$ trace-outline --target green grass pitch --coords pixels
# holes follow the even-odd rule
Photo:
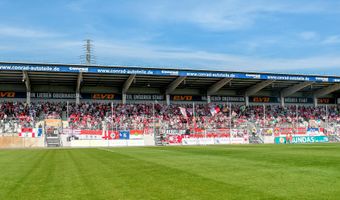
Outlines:
[[[238,199],[340,199],[340,144],[310,144],[306,145],[246,145],[159,147],[75,149],[36,149],[14,150],[0,150],[0,200],[23,199],[35,200],[42,199],[112,199],[116,200],[123,199],[149,200],[156,199],[186,199],[190,200],[201,199],[215,200]]]

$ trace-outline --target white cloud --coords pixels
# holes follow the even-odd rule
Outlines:
[[[304,40],[314,40],[318,38],[319,37],[318,33],[311,31],[304,31],[306,32],[301,32],[299,35],[300,38]]]
[[[326,13],[338,12],[339,4],[333,4],[322,1],[307,2],[305,1],[277,1],[255,0],[251,1],[229,0],[199,1],[201,0],[189,0],[179,3],[176,1],[151,1],[148,3],[143,2],[128,4],[127,9],[131,9],[134,14],[139,13],[142,18],[165,22],[191,23],[203,28],[216,31],[244,29],[255,24],[257,20],[262,19],[269,20],[273,18],[272,14],[289,13],[287,14],[318,13],[328,12]]]
[[[0,26],[0,36],[10,37],[25,38],[45,38],[61,36],[59,34],[46,31],[37,29],[21,27],[11,26]]]
[[[340,35],[332,35],[334,36],[330,36],[326,38],[322,41],[322,44],[329,45],[331,45],[340,44]]]
[[[69,1],[66,5],[66,9],[67,8],[72,11],[77,12],[82,12],[86,11],[88,7],[86,7],[87,3],[89,3],[88,1],[84,0],[73,0]]]
[[[223,70],[246,70],[257,71],[280,72],[294,71],[298,72],[302,70],[306,71],[310,70],[310,73],[315,73],[327,68],[332,67],[339,69],[340,67],[340,57],[333,55],[310,57],[306,57],[295,59],[276,58],[250,57],[231,54],[211,53],[204,51],[199,51],[187,49],[167,48],[142,44],[133,43],[133,44],[114,42],[97,41],[96,44],[98,56],[107,60],[119,58],[121,60],[136,60],[139,62],[150,63],[157,67],[158,66],[176,67],[185,66],[193,68]]]
[[[183,48],[176,48],[144,44],[146,43],[100,40],[94,40],[95,47],[94,51],[97,58],[97,64],[122,65],[138,65],[160,67],[169,67],[178,68],[182,67],[189,68],[211,70],[250,71],[275,72],[285,72],[324,73],[333,68],[333,72],[340,68],[340,57],[333,55],[309,57],[304,57],[297,59],[272,58],[249,56],[244,56],[232,54],[214,53]],[[80,63],[79,57],[82,53],[82,41],[62,40],[42,40],[39,44],[33,45],[29,43],[20,45],[18,48],[9,48],[2,46],[7,55],[19,53],[21,60],[37,61],[42,62],[56,62],[60,63],[65,62]],[[13,57],[6,60],[13,60]]]
[[[118,3],[113,1],[76,0],[72,0],[64,6],[72,12],[82,12],[91,15],[95,15],[99,12],[109,14],[115,13],[120,16],[126,16],[129,18],[136,18],[147,23],[154,22],[179,24],[188,23],[207,30],[214,31],[224,31],[245,29],[254,25],[260,20],[275,20],[275,16],[282,13],[287,14],[325,13],[329,14],[334,12],[339,13],[340,8],[340,4],[336,2],[328,2],[320,0],[316,0],[312,1],[304,0],[295,1],[291,0],[282,1],[262,0],[254,0],[250,1],[240,0],[215,0],[211,1],[203,0],[187,0],[179,2],[172,0],[163,0],[157,1],[153,0],[133,1],[121,1]]]

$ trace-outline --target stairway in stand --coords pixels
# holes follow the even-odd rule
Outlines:
[[[59,135],[46,135],[45,138],[45,143],[47,147],[60,147],[62,146],[61,139]]]
[[[154,134],[155,145],[158,146],[164,146],[163,139],[164,141],[164,134],[160,132],[160,131],[159,129],[155,129]]]

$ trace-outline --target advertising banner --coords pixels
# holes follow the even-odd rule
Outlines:
[[[63,131],[63,134],[71,136],[75,136],[80,135],[81,131],[80,129],[75,129],[67,128],[63,128],[62,133]]]
[[[26,98],[26,92],[21,92],[5,91],[0,91],[0,98]]]
[[[210,98],[211,102],[236,102],[234,103],[239,102],[245,102],[245,97],[241,96],[211,96]],[[202,100],[205,101],[207,101],[207,97],[206,96],[202,96]]]
[[[80,130],[80,134],[76,137],[78,137],[78,139],[83,140],[102,140],[103,138],[103,131],[101,130]]]
[[[313,98],[297,97],[287,97],[285,98],[284,99],[285,103],[292,103],[307,104],[312,104],[313,102]]]
[[[323,133],[321,129],[317,128],[308,128],[307,131],[307,135],[313,136],[322,135],[323,135]]]
[[[86,99],[99,100],[122,100],[122,96],[121,94],[107,93],[81,93],[81,95],[80,95],[82,99]]]
[[[62,125],[62,120],[60,119],[45,119],[45,122],[46,126],[57,127],[63,126]]]
[[[91,130],[71,129],[63,129],[63,132],[65,135],[74,136],[80,140],[113,140],[122,139],[126,140],[133,139],[143,139],[144,137],[144,130],[125,130],[121,131],[107,130],[106,131],[100,130]]]
[[[197,145],[198,143],[198,142],[197,138],[185,137],[183,137],[182,141],[182,145]]]
[[[182,129],[184,130],[172,129],[167,129],[166,132],[166,134],[175,135],[181,134],[185,134],[186,130]]]
[[[87,73],[110,74],[127,74],[129,75],[134,74],[138,75],[159,76],[177,76],[200,77],[223,78],[252,79],[265,80],[278,80],[299,81],[322,82],[340,82],[340,77],[328,76],[305,75],[283,74],[259,73],[226,72],[224,71],[214,71],[192,70],[163,69],[147,68],[120,67],[116,66],[97,66],[69,65],[64,65],[36,64],[14,63],[0,63],[0,70],[9,71],[32,71],[55,72],[80,73],[78,72]]]
[[[274,130],[274,134],[275,136],[291,134],[300,135],[306,135],[307,133],[307,128],[303,127],[293,128],[282,128],[276,127]]]
[[[196,95],[171,95],[170,97],[172,101],[205,101],[202,98],[202,96]]]
[[[163,101],[165,100],[165,96],[164,95],[154,94],[129,94],[127,95],[126,96],[126,100],[143,101]]]
[[[245,138],[243,137],[236,137],[234,138],[232,137],[230,138],[231,144],[245,144],[250,142]]]
[[[277,97],[273,97],[261,96],[251,96],[253,97],[249,97],[249,102],[256,103],[279,103],[280,101],[281,100]]]
[[[335,98],[319,98],[317,99],[318,103],[319,104],[336,104],[337,103]]]
[[[248,135],[246,134],[245,130],[241,129],[232,129],[231,131],[232,137],[230,137],[230,129],[211,129],[205,131],[201,129],[195,129],[195,134],[193,129],[191,130],[191,134],[187,135],[185,134],[185,130],[175,130],[168,129],[170,130],[166,130],[166,136],[165,140],[168,144],[173,145],[180,145],[178,144],[187,145],[198,145],[221,144],[245,144],[249,143],[248,139]]]
[[[329,142],[328,137],[324,136],[293,136],[292,139],[291,143],[295,144],[302,143],[322,143]],[[286,137],[275,137],[275,143],[278,144],[284,144],[288,143]]]
[[[231,141],[229,137],[217,137],[215,138],[214,139],[214,143],[217,144],[231,144]]]

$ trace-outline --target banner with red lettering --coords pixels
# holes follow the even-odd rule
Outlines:
[[[190,134],[186,134],[186,130],[172,130],[170,129],[165,131],[165,142],[171,145],[197,145],[220,144],[244,144],[249,143],[248,139],[248,135],[245,129],[232,129],[230,132],[230,129],[213,129],[209,130],[197,129],[191,129]]]
[[[300,135],[306,135],[307,133],[307,128],[303,127],[293,128],[281,128],[278,127],[274,128],[274,136],[287,135],[287,134]]]

